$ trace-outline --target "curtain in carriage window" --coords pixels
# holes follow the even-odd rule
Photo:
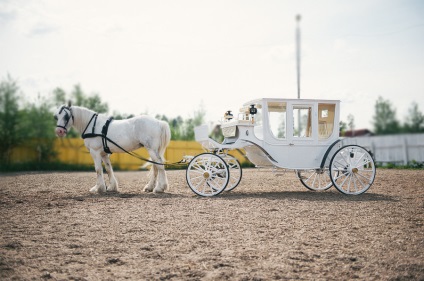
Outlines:
[[[308,138],[312,137],[312,106],[308,105],[294,105],[293,108],[293,137],[297,137]]]
[[[287,130],[286,122],[287,118],[286,113],[286,103],[284,102],[275,102],[269,101],[268,104],[268,113],[269,127],[272,134],[275,138],[280,139],[285,139],[286,137],[286,128]]]
[[[323,140],[327,139],[332,135],[334,126],[335,114],[335,104],[329,104],[319,103],[318,108],[318,136],[320,140]]]

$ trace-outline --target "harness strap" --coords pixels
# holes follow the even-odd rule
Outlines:
[[[108,148],[107,142],[108,138],[107,137],[108,128],[113,119],[112,115],[111,117],[109,117],[102,129],[102,140],[103,146],[105,153],[112,154],[109,147]]]
[[[94,113],[91,118],[83,132],[81,136],[83,138],[81,139],[96,137],[96,135],[94,133],[95,128],[98,114],[96,113]],[[94,123],[92,128],[92,132],[91,134],[87,134],[85,133],[93,119],[94,119]]]

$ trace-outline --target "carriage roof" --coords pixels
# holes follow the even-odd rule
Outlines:
[[[244,103],[243,106],[249,106],[253,104],[258,104],[263,102],[261,101],[279,101],[283,102],[302,103],[333,103],[335,104],[340,103],[340,100],[320,99],[298,99],[280,98],[260,98],[252,100],[249,101]]]

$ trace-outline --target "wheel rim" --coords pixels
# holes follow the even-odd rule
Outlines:
[[[297,173],[299,179],[304,186],[309,189],[315,191],[321,191],[329,189],[333,184],[331,180],[330,171],[328,167],[321,169],[298,170]]]
[[[208,153],[204,153],[206,154],[201,154],[193,158],[189,164],[186,173],[186,179],[189,186],[193,192],[199,195],[204,196],[212,196],[216,195],[220,193],[224,190],[228,183],[229,179],[229,170],[224,160],[220,157],[216,155]]]
[[[365,192],[369,189],[373,182],[375,177],[376,170],[373,158],[367,150],[359,146],[350,145],[352,146],[343,147],[336,152],[331,161],[330,166],[333,175],[335,171],[339,173],[335,176],[331,177],[332,182],[339,191],[345,194],[357,195]]]
[[[230,174],[229,181],[225,189],[225,191],[230,191],[237,187],[241,180],[242,176],[242,170],[239,161],[234,157],[230,155],[228,155],[223,158],[226,162],[230,171]]]

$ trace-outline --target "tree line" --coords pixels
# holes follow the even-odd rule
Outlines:
[[[54,140],[56,138],[54,130],[56,122],[53,118],[54,111],[62,104],[67,104],[67,100],[71,100],[73,105],[82,106],[93,110],[99,113],[109,113],[109,107],[107,103],[102,101],[99,94],[96,93],[88,94],[83,91],[81,86],[77,84],[73,87],[72,91],[68,93],[61,88],[56,88],[48,98],[39,94],[35,102],[25,100],[24,96],[19,87],[18,83],[9,75],[0,82],[0,141],[2,144],[0,147],[0,161],[6,165],[10,163],[10,158],[12,149],[26,143],[27,146],[33,146],[34,150],[38,152],[40,162],[46,162],[54,158],[55,154],[54,150],[52,149]],[[173,118],[168,117],[164,115],[157,115],[156,118],[168,122],[170,126],[172,140],[194,140],[194,127],[204,123],[205,110],[201,106],[198,111],[194,111],[193,117],[184,119],[180,116]],[[125,119],[135,116],[132,114],[120,113],[114,112],[114,119]],[[70,130],[67,137],[79,137],[79,134],[74,130]]]
[[[87,107],[99,113],[108,113],[109,107],[107,103],[102,101],[98,93],[89,94],[85,93],[80,85],[75,85],[69,94],[60,88],[54,89],[51,96],[47,97],[41,95],[33,102],[25,100],[17,82],[9,75],[0,82],[0,144],[0,163],[9,163],[11,150],[16,147],[30,141],[38,153],[40,162],[48,161],[55,156],[53,148],[55,121],[52,116],[55,109],[69,100],[75,105]],[[407,118],[402,122],[397,119],[396,110],[389,100],[379,97],[375,104],[375,110],[372,121],[374,135],[409,133],[424,133],[424,116],[416,102],[412,102]],[[155,115],[156,118],[168,122],[171,130],[172,140],[194,140],[194,127],[204,123],[205,111],[201,105],[198,110],[194,112],[193,117],[185,119],[180,116],[173,118],[163,115]],[[340,121],[341,131],[354,127],[354,117],[350,114],[348,123]],[[135,115],[113,112],[114,119],[123,119],[132,117]],[[80,137],[75,131],[71,129],[67,137]]]
[[[413,101],[408,110],[408,114],[402,123],[397,117],[396,110],[391,101],[379,96],[374,107],[374,114],[372,118],[373,131],[374,135],[405,134],[403,133],[424,133],[424,115],[420,110],[417,102]],[[340,121],[340,129],[341,133],[349,129],[354,130],[355,126],[354,116],[350,113],[347,118],[349,122]]]

